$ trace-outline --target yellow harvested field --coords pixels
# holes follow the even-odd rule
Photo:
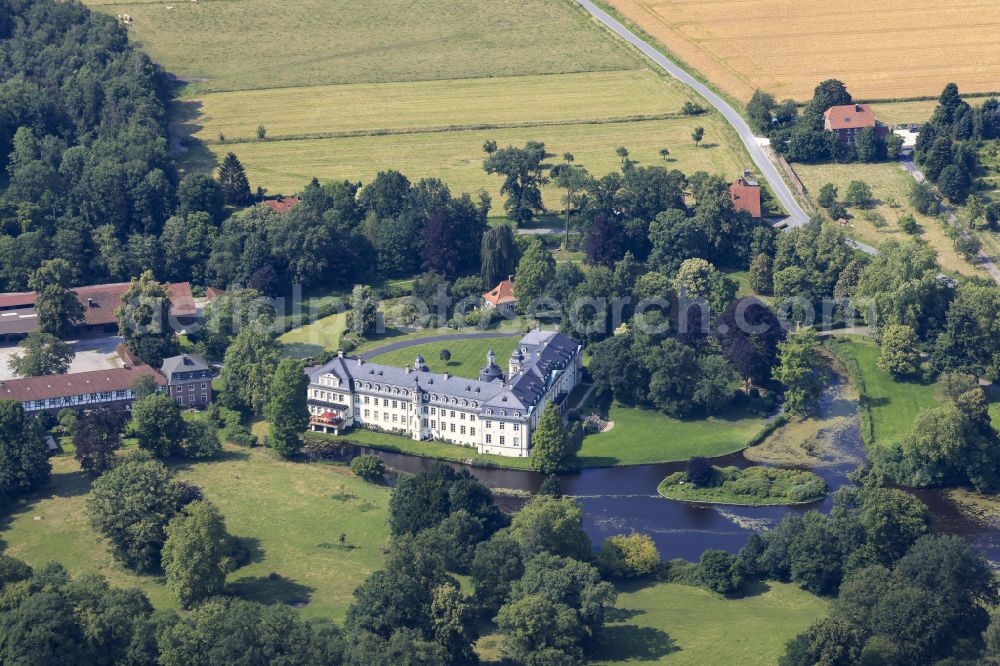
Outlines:
[[[401,132],[440,127],[552,123],[679,113],[684,102],[692,99],[680,86],[667,81],[647,69],[621,71],[435,81],[337,85],[299,88],[281,88],[215,93],[182,102],[185,117],[197,117],[196,123],[188,128],[198,140],[216,142],[221,131],[228,141],[255,140],[257,126],[265,125],[268,138],[314,136],[328,136],[332,134],[395,131]]]
[[[314,176],[322,181],[345,179],[368,181],[380,170],[397,169],[415,179],[426,177],[440,177],[454,192],[486,190],[493,196],[495,210],[500,210],[499,177],[486,174],[482,169],[484,140],[493,139],[500,145],[521,145],[530,140],[544,141],[548,152],[558,156],[567,150],[574,154],[577,163],[600,175],[621,167],[615,149],[625,145],[630,151],[630,158],[647,165],[664,163],[657,152],[664,147],[670,149],[672,161],[665,164],[689,174],[701,169],[731,178],[749,164],[749,159],[729,126],[716,114],[707,114],[696,117],[623,123],[564,125],[493,130],[461,131],[338,138],[256,142],[234,145],[207,145],[218,162],[228,150],[234,150],[246,168],[252,187],[264,186],[270,194],[299,192]],[[550,186],[544,192],[546,205],[559,209],[561,193]],[[700,147],[695,147],[690,136],[694,126],[705,127],[705,138]]]
[[[869,185],[877,204],[873,210],[883,215],[888,225],[880,229],[864,218],[865,211],[849,208],[852,218],[849,225],[845,230],[848,235],[875,247],[889,239],[905,239],[910,237],[898,227],[898,219],[905,214],[913,214],[919,225],[919,237],[927,241],[938,252],[938,260],[944,272],[986,276],[985,272],[971,264],[955,252],[952,240],[945,235],[941,220],[915,212],[908,200],[908,193],[913,179],[902,167],[895,163],[873,164],[841,164],[815,165],[795,164],[794,169],[814,199],[824,183],[830,182],[838,187],[841,202],[851,180],[862,180]],[[891,198],[900,206],[892,209],[887,203]]]
[[[716,85],[739,99],[748,100],[756,88],[766,89],[780,99],[790,97],[800,101],[808,100],[816,83],[827,78],[841,78],[856,97],[875,99],[900,98],[937,94],[947,82],[955,81],[964,92],[1000,91],[1000,8],[996,0],[844,0],[832,2],[793,0],[607,0],[618,11],[646,31]]]

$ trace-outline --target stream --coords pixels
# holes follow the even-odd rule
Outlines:
[[[832,507],[832,496],[808,505],[755,507],[690,503],[662,498],[656,488],[665,476],[684,469],[686,462],[587,469],[558,475],[564,495],[574,497],[583,508],[585,528],[595,547],[612,534],[636,531],[652,537],[664,559],[681,558],[696,562],[704,549],[716,549],[736,552],[752,533],[773,527],[788,513],[803,513],[814,509],[826,513]],[[844,377],[835,374],[822,395],[814,431],[798,438],[807,442],[809,464],[781,464],[782,452],[762,451],[772,444],[712,459],[715,465],[745,467],[758,463],[808,469],[824,479],[832,492],[851,483],[847,476],[866,455],[859,428],[857,399]],[[927,505],[932,515],[932,530],[963,536],[982,551],[995,567],[1000,561],[1000,529],[962,514],[940,489],[906,489]],[[449,461],[457,469],[466,469],[491,488],[536,492],[545,476],[531,471],[479,467]],[[430,467],[436,460],[358,446],[345,448],[346,459],[363,454],[378,455],[389,467],[414,474]],[[508,510],[518,509],[526,499],[499,493],[496,502]]]

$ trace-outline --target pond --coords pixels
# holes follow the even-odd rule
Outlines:
[[[562,474],[559,478],[564,495],[576,498],[584,510],[586,530],[596,548],[608,535],[636,531],[653,537],[664,559],[680,557],[695,562],[705,549],[720,549],[735,553],[751,534],[774,526],[787,514],[817,510],[828,513],[832,504],[831,496],[810,505],[758,507],[722,505],[703,505],[666,499],[657,493],[657,486],[667,475],[684,469],[686,462],[589,469]],[[816,431],[809,436],[810,442],[823,442],[806,464],[785,464],[781,466],[810,469],[824,479],[832,491],[851,483],[846,475],[866,456],[858,425],[857,400],[847,389],[849,385],[841,375],[833,375],[822,396]],[[960,535],[984,551],[990,562],[1000,562],[1000,530],[966,516],[939,490],[906,489],[926,504],[932,515],[932,528],[937,531]],[[531,471],[479,467],[455,463],[446,463],[467,470],[492,488],[536,492],[544,477]],[[437,462],[432,459],[382,451],[358,446],[344,452],[348,458],[364,453],[378,455],[392,468],[416,474]],[[713,459],[714,465],[743,467],[767,461],[767,456],[755,449],[750,452],[754,463],[742,452]],[[500,495],[496,501],[505,508],[515,509],[525,502],[523,498]]]

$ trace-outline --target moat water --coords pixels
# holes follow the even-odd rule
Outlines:
[[[691,503],[666,499],[657,493],[657,486],[667,475],[684,469],[685,462],[588,469],[558,475],[563,494],[575,498],[583,508],[587,532],[596,547],[611,534],[636,531],[653,537],[663,558],[683,558],[695,562],[706,548],[736,552],[752,533],[774,527],[785,515],[813,510],[828,512],[832,505],[832,496],[808,505],[759,507]],[[812,471],[824,479],[832,492],[852,482],[846,477],[866,455],[858,424],[856,399],[843,397],[841,380],[834,378],[821,399],[819,418],[838,417],[837,426],[820,431],[820,438],[828,440],[812,464],[787,465]],[[983,551],[996,567],[1000,561],[1000,528],[964,515],[940,489],[906,489],[927,505],[932,516],[932,530],[961,535]],[[466,469],[490,487],[533,493],[537,491],[545,476],[532,471],[489,468],[449,462],[455,469]],[[348,458],[365,453],[379,455],[391,468],[416,474],[435,463],[432,459],[359,447],[344,452]],[[715,465],[744,467],[754,464],[742,452],[712,459]],[[497,496],[498,504],[512,510],[522,505],[526,498],[502,493]]]

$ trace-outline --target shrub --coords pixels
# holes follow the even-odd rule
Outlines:
[[[869,211],[864,214],[864,218],[870,222],[876,229],[886,228],[887,224],[885,217],[880,213],[876,211]]]
[[[915,182],[911,186],[909,197],[911,203],[917,211],[923,214],[932,215],[936,214],[938,209],[938,202],[933,190],[927,183],[919,183]]]
[[[917,234],[919,229],[917,222],[913,215],[907,214],[900,217],[898,221],[898,225],[902,231],[908,234],[913,235]]]
[[[763,498],[769,497],[771,493],[772,483],[767,474],[767,470],[763,468],[750,468],[743,471],[738,477],[733,480],[726,482],[725,487],[733,493]]]
[[[354,458],[351,462],[350,466],[353,473],[368,482],[376,482],[382,480],[386,472],[386,467],[382,459],[374,455],[362,455]]]
[[[598,558],[598,565],[603,575],[608,578],[619,579],[646,576],[652,574],[657,568],[660,562],[660,555],[652,539],[648,536],[634,532],[628,535],[615,535],[606,539],[602,545]]]

